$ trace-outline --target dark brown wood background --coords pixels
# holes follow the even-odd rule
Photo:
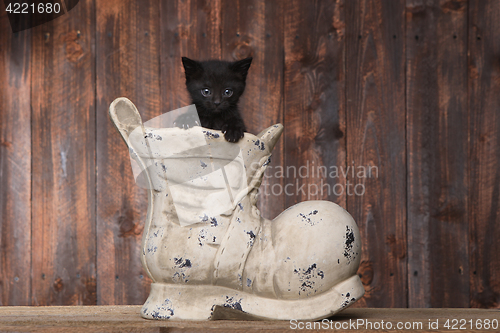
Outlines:
[[[286,184],[324,186],[364,186],[364,195],[321,193],[296,191],[291,195],[262,195],[260,205],[265,217],[272,218],[289,206],[306,199],[328,199],[347,208],[359,225],[363,241],[362,261],[359,272],[367,293],[355,306],[368,307],[500,307],[500,44],[500,0],[449,1],[445,0],[228,1],[160,0],[82,0],[68,14],[30,30],[12,34],[2,1],[0,8],[0,305],[141,304],[147,296],[150,283],[140,264],[139,248],[147,204],[146,192],[134,184],[127,149],[108,118],[108,106],[115,97],[126,96],[136,104],[145,120],[188,104],[180,56],[233,60],[254,56],[241,106],[250,133],[281,121],[286,129],[274,153],[272,166],[338,166],[371,166],[379,169],[376,177],[364,178],[348,174],[333,178],[316,174],[306,178],[268,177],[263,186],[276,192]]]

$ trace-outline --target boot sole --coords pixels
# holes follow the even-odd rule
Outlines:
[[[149,297],[141,310],[141,316],[147,319],[180,320],[211,320],[224,319],[247,320],[320,320],[330,316],[350,306],[364,295],[365,290],[358,275],[355,275],[336,285],[328,291],[311,297],[294,300],[272,299],[220,286],[202,285],[185,285],[153,283]]]

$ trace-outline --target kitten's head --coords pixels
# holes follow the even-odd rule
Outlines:
[[[186,79],[186,85],[191,97],[193,103],[195,104],[200,115],[208,116],[214,114],[222,113],[231,110],[236,110],[236,106],[240,97],[244,91],[246,78],[252,59],[251,57],[235,62],[212,60],[200,62],[183,57],[182,60],[184,66]]]

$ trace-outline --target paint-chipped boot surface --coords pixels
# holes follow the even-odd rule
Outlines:
[[[152,128],[144,125],[135,106],[127,98],[118,98],[110,106],[111,118],[127,144],[131,155],[142,171],[142,181],[148,189],[149,206],[143,235],[141,260],[152,281],[151,292],[141,311],[143,318],[179,320],[203,320],[227,318],[241,319],[316,320],[328,317],[347,307],[363,296],[364,289],[356,272],[360,264],[361,246],[358,228],[349,213],[335,203],[324,201],[309,201],[300,203],[287,209],[272,221],[261,217],[256,205],[257,193],[274,146],[283,130],[282,124],[272,126],[257,135],[246,133],[238,143],[228,143],[221,132],[196,126],[188,128]]]

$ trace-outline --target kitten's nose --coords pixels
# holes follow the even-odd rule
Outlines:
[[[216,101],[215,100],[214,105],[217,107],[221,104],[220,101]]]

